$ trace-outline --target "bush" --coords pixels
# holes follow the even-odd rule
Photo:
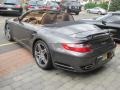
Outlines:
[[[85,9],[88,9],[93,8],[97,6],[95,3],[88,3],[85,5]]]
[[[103,8],[107,10],[108,6],[108,3],[106,2],[98,4],[94,3],[89,3],[85,5],[85,9],[91,9],[89,8],[99,7]]]
[[[112,0],[110,7],[110,11],[115,11],[120,10],[120,0]]]
[[[109,3],[106,2],[98,4],[98,6],[107,10],[108,8],[108,4]]]

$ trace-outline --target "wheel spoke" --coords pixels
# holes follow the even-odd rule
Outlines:
[[[42,60],[40,55],[37,55],[37,61],[39,64],[43,61]]]
[[[42,49],[40,44],[38,44],[37,47],[40,52]]]
[[[47,61],[45,57],[45,56],[42,57],[42,61],[45,65],[47,62]]]
[[[36,50],[35,52],[38,56],[39,54],[40,56],[41,52]]]
[[[45,55],[47,52],[47,51],[48,50],[44,49],[40,51]]]
[[[47,59],[47,55],[48,57],[47,53],[48,55],[47,50],[44,45],[45,44],[39,43],[36,45],[35,52],[35,56],[38,63],[39,64],[43,66],[46,65],[48,60]]]

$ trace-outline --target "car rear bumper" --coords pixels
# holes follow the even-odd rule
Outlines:
[[[94,70],[102,66],[108,62],[114,57],[114,53],[116,45],[112,47],[109,49],[109,50],[97,53],[95,54],[97,55],[93,54],[84,56],[74,55],[76,54],[72,55],[71,55],[67,53],[66,54],[64,53],[59,52],[55,52],[53,58],[52,57],[54,64],[54,65],[57,69],[58,68],[70,71],[77,72],[86,72]],[[107,59],[103,60],[103,56],[106,54],[111,54]]]
[[[17,14],[22,13],[22,10],[20,9],[16,10],[0,10],[0,13],[3,14]]]

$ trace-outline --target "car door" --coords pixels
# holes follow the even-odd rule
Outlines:
[[[98,9],[96,8],[94,8],[90,11],[93,13],[97,13]]]
[[[23,44],[28,48],[32,47],[31,46],[32,41],[31,43],[31,41],[33,37],[34,34],[36,34],[36,32],[33,27],[33,26],[28,23],[22,22],[14,22],[13,33],[14,36],[16,40],[17,41]]]
[[[26,14],[25,17],[23,14],[24,18],[20,17],[23,19],[12,22],[14,23],[12,27],[12,31],[14,36],[16,40],[17,41],[23,44],[29,48],[30,46],[31,48],[31,40],[33,39],[33,35],[37,34],[36,33],[36,31],[34,29],[34,25],[27,22],[24,22],[24,19],[30,14]]]

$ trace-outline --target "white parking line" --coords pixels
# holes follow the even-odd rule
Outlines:
[[[11,45],[16,43],[18,42],[13,42],[11,43],[5,43],[0,45],[0,47]]]

